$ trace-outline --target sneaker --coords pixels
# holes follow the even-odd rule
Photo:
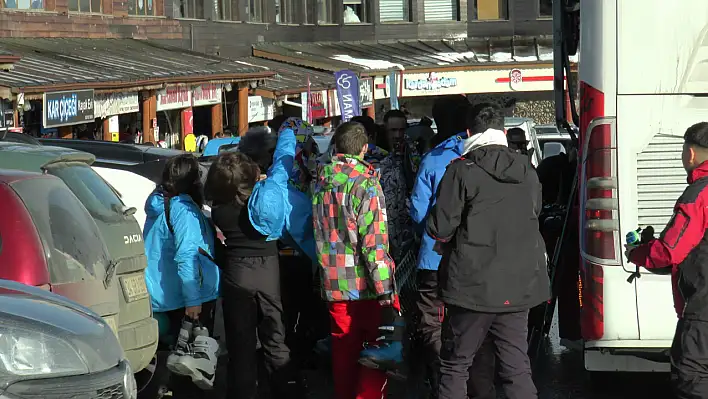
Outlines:
[[[170,371],[174,372],[173,368],[179,358],[189,353],[189,342],[191,341],[193,329],[193,326],[191,322],[187,320],[183,320],[181,328],[178,337],[177,342],[174,347],[167,360],[166,366]]]
[[[212,390],[214,384],[219,346],[218,342],[214,339],[209,337],[207,328],[202,327],[198,327],[194,329],[194,340],[190,347],[191,352],[180,357],[175,361],[171,370],[176,374],[190,377],[195,385],[204,390]]]
[[[324,357],[330,356],[331,352],[331,335],[317,341],[313,349],[316,355]]]
[[[397,371],[403,363],[403,347],[401,341],[395,341],[391,342],[380,342],[369,346],[362,351],[360,355],[359,363],[368,368],[377,369],[387,372],[390,376],[394,377],[397,375]]]
[[[383,324],[379,328],[380,336],[373,342],[365,344],[365,348],[360,355],[359,363],[367,367],[381,370],[387,372],[390,376],[395,376],[403,364],[403,348],[402,341],[404,334],[405,324],[403,319],[399,313],[390,323]]]

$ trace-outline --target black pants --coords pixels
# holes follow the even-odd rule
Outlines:
[[[417,283],[419,294],[417,305],[420,320],[418,328],[418,332],[422,340],[422,347],[425,364],[431,365],[429,376],[434,394],[437,390],[439,358],[442,343],[441,338],[441,331],[445,305],[438,297],[438,284],[437,271],[427,270],[417,270]],[[471,399],[496,399],[495,380],[495,351],[494,344],[491,339],[486,339],[477,353],[472,364],[469,368],[467,384],[467,397]]]
[[[676,399],[691,399],[708,398],[708,322],[703,321],[679,319],[671,349],[671,377],[674,394]]]
[[[439,399],[462,399],[467,397],[467,383],[469,376],[469,369],[475,360],[475,356],[488,335],[493,339],[496,349],[496,355],[499,362],[499,375],[507,399],[526,399],[537,398],[537,392],[532,379],[529,359],[527,353],[527,326],[528,312],[500,313],[483,313],[448,305],[442,331],[442,345],[440,359],[440,374]]]
[[[284,389],[290,379],[289,370],[290,352],[285,343],[285,329],[283,321],[283,308],[281,303],[279,266],[277,256],[229,259],[227,267],[222,272],[222,301],[227,348],[229,353],[228,378],[228,397],[250,399],[257,397],[258,363],[256,348],[258,335],[264,355],[265,368],[268,373],[269,385],[275,397],[279,397],[279,390]]]

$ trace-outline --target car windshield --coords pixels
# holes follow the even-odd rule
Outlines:
[[[556,138],[539,138],[539,144],[542,152],[545,150],[545,143],[558,143],[562,144],[563,148],[562,152],[568,154],[572,146],[572,142],[570,138],[554,137]],[[544,152],[543,156],[546,157],[546,155]]]
[[[95,222],[73,193],[58,179],[37,178],[15,182],[11,186],[23,201],[31,216],[40,236],[48,260],[51,283],[58,284],[75,282],[95,278],[97,270],[105,270],[108,264],[107,252]]]
[[[79,199],[89,212],[94,219],[98,219],[107,222],[117,222],[123,219],[123,213],[125,206],[117,194],[89,165],[79,162],[70,162],[68,163],[59,163],[50,165],[47,169],[49,173],[58,177],[64,182]]]

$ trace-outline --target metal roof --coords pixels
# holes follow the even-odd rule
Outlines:
[[[40,92],[49,89],[107,88],[124,88],[169,83],[190,83],[216,81],[231,81],[260,79],[274,75],[262,68],[237,64],[229,60],[142,40],[128,39],[25,38],[0,38],[0,51],[23,57],[13,65],[12,71],[0,71],[0,86],[16,89],[22,88],[26,92]]]
[[[344,69],[349,69],[361,72],[368,72],[407,69],[435,69],[443,67],[481,65],[488,63],[524,63],[541,62],[548,63],[552,61],[552,36],[547,36],[533,37],[473,38],[458,40],[423,40],[407,41],[395,40],[360,42],[265,43],[253,46],[253,56],[332,72]]]
[[[301,93],[307,91],[307,81],[309,76],[311,90],[323,90],[335,88],[335,81],[332,73],[326,73],[298,66],[256,57],[237,58],[234,62],[244,65],[260,66],[276,73],[274,77],[267,79],[264,83],[259,86],[259,89],[270,91],[277,95]]]

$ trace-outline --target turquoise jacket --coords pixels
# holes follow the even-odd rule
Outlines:
[[[267,241],[282,239],[287,243],[291,245],[295,244],[301,251],[314,260],[316,255],[312,219],[312,207],[310,198],[288,182],[293,176],[293,166],[297,141],[293,129],[287,128],[279,134],[272,165],[267,172],[267,178],[258,182],[254,188],[248,202],[250,221],[256,230],[267,237]]]
[[[161,191],[157,190],[148,197],[145,206],[145,211],[147,216],[143,233],[148,263],[146,271],[146,282],[151,298],[154,312],[163,312],[201,304],[216,299],[219,294],[220,272],[214,261],[214,231],[210,222],[195,202],[187,194],[170,198],[170,219],[173,231],[169,230],[166,220],[164,197]]]

